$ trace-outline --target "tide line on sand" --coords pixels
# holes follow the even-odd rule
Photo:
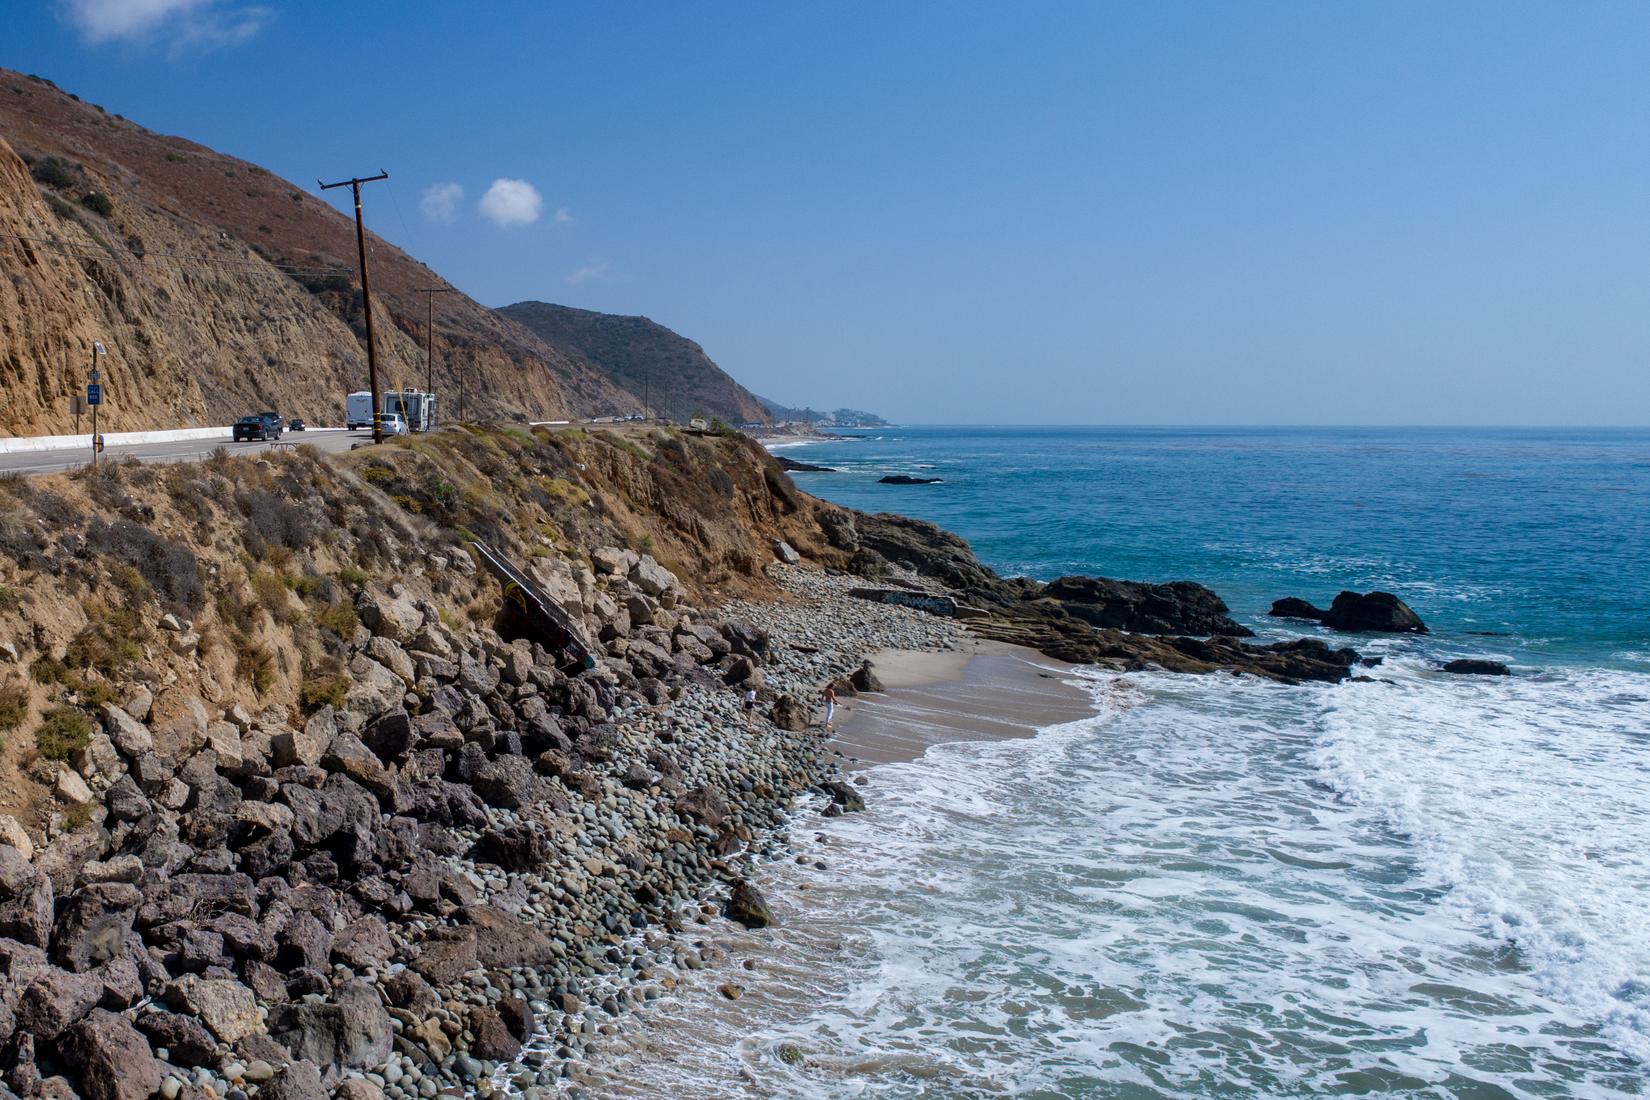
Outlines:
[[[846,698],[840,704],[831,747],[843,753],[853,771],[884,763],[916,760],[932,745],[954,742],[1032,737],[1038,730],[1096,714],[1090,694],[1070,683],[1073,668],[1027,648],[980,639],[967,639],[958,650],[937,652],[886,650],[871,655],[872,668],[887,691]]]

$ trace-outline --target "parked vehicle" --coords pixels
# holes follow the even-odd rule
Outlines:
[[[294,418],[287,424],[287,430],[291,432],[298,432],[306,430],[306,423],[300,418]]]
[[[358,391],[347,394],[346,405],[346,426],[348,430],[371,429],[373,425],[373,409],[372,396],[369,391]]]
[[[382,434],[386,436],[399,436],[409,434],[409,428],[406,420],[398,413],[387,413],[381,415],[380,420]]]
[[[272,423],[262,415],[252,415],[239,418],[232,427],[232,441],[267,441],[279,439],[281,432],[279,422]]]
[[[392,390],[382,393],[381,410],[385,414],[393,413],[401,415],[406,421],[408,429],[413,432],[433,431],[437,427],[436,412],[436,396],[429,392],[413,390],[396,391]]]

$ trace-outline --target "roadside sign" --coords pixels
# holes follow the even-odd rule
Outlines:
[[[88,406],[97,406],[102,404],[102,387],[100,383],[93,382],[87,384],[86,402]]]
[[[87,409],[86,399],[78,395],[74,395],[69,398],[69,413],[74,416],[79,416],[85,413]]]

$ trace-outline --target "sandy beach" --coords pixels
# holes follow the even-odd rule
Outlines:
[[[949,742],[1031,737],[1038,729],[1083,718],[1095,712],[1087,692],[1069,683],[1072,667],[1022,647],[964,636],[955,650],[941,652],[885,650],[870,656],[871,666],[887,691],[844,699],[840,705],[832,747],[843,753],[851,770],[919,758],[930,746]]]

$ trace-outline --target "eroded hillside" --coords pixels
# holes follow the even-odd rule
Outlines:
[[[0,287],[0,435],[67,431],[66,397],[80,389],[92,341],[108,346],[106,425],[112,430],[225,423],[250,409],[272,408],[324,424],[340,420],[344,393],[365,387],[367,374],[353,222],[322,200],[260,167],[179,138],[160,135],[32,77],[0,69],[0,264],[10,277]],[[610,411],[633,400],[606,376],[458,292],[434,295],[438,391],[448,395],[447,412],[475,418],[549,419]],[[426,302],[421,288],[446,285],[427,267],[376,235],[370,235],[375,325],[385,388],[423,384]]]

